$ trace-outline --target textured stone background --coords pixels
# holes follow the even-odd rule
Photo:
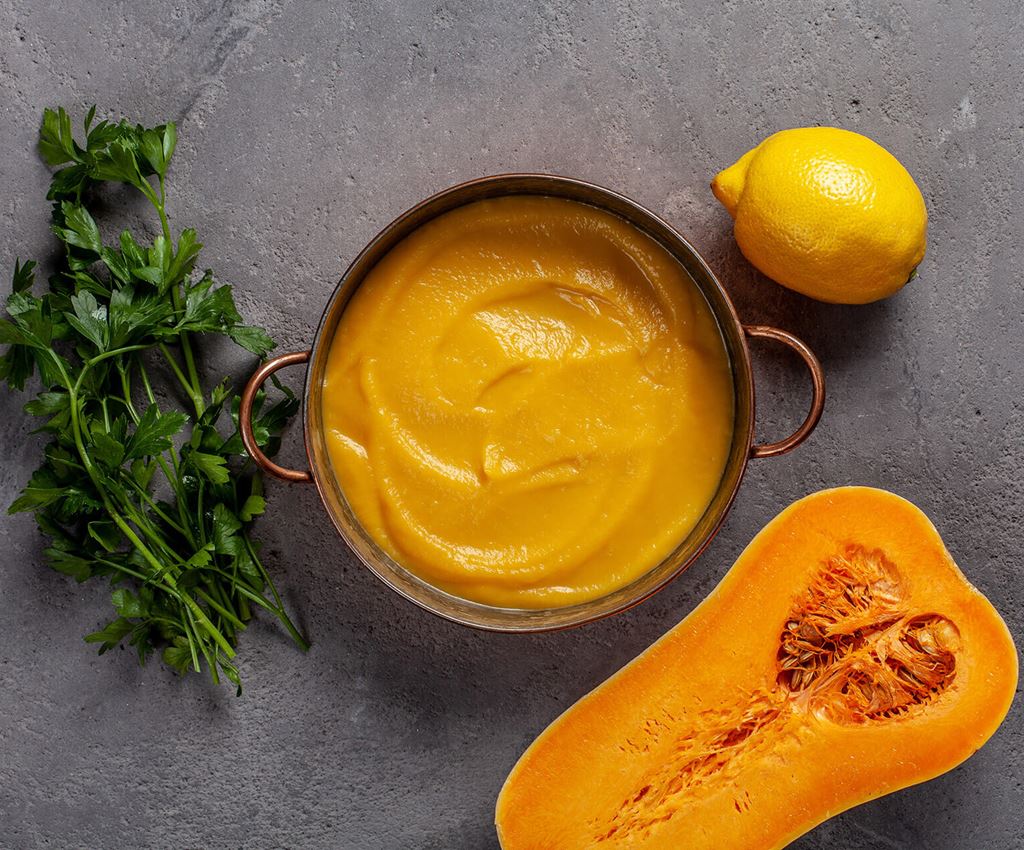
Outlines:
[[[0,260],[51,256],[45,169],[32,150],[43,105],[87,105],[148,122],[178,120],[180,143],[171,183],[172,225],[198,228],[206,262],[237,286],[244,314],[270,328],[285,349],[306,347],[325,300],[349,259],[383,224],[426,195],[463,179],[506,170],[551,170],[590,179],[628,193],[678,225],[718,269],[745,320],[774,323],[803,335],[826,365],[831,396],[819,432],[792,456],[752,464],[733,513],[706,556],[672,587],[634,612],[570,633],[527,638],[480,634],[439,621],[399,599],[353,562],[308,488],[270,484],[270,515],[259,524],[272,568],[316,645],[305,658],[265,621],[252,628],[243,642],[244,698],[195,677],[180,681],[157,665],[139,670],[128,651],[98,658],[80,638],[108,617],[108,590],[101,583],[79,586],[40,565],[41,540],[26,516],[0,519],[0,847],[497,848],[491,824],[494,797],[514,759],[547,722],[685,615],[711,589],[755,531],[791,500],[823,486],[855,482],[891,487],[927,510],[971,580],[996,602],[1019,640],[1024,637],[1021,548],[1024,357],[1021,234],[1024,89],[1024,18],[1017,0],[987,0],[974,10],[924,2],[518,3],[411,2],[384,4],[257,0],[42,3],[0,0]],[[867,133],[895,152],[919,181],[931,213],[930,247],[917,282],[886,303],[860,308],[831,307],[789,293],[753,273],[734,247],[728,218],[707,190],[710,176],[772,130],[827,122]],[[793,845],[798,848],[911,848],[993,850],[1022,847],[1024,713],[1019,702],[989,745],[952,774],[837,817]],[[760,431],[781,436],[802,414],[809,394],[794,357],[759,345]],[[0,503],[9,503],[38,460],[18,396],[0,392]],[[214,353],[212,371],[252,368]]]

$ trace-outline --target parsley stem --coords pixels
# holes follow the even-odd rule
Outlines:
[[[55,360],[68,384],[69,390],[73,396],[77,395],[85,377],[94,366],[110,358],[132,352],[148,349],[151,345],[132,345],[104,352],[84,361],[78,377],[72,386],[70,379],[59,360]]]
[[[239,568],[240,566],[238,558],[234,558],[232,564],[232,569],[230,577],[231,585],[237,594],[242,582],[239,577]],[[244,596],[239,594],[238,603],[239,612],[243,619],[247,620],[251,618],[251,612],[248,599]]]
[[[121,381],[122,395],[122,400],[134,424],[138,424],[140,418],[134,407],[130,379],[130,374],[131,360],[127,364],[123,361],[118,361],[117,366]]]
[[[200,486],[197,491],[196,496],[197,514],[200,516],[204,516],[203,498],[203,488]],[[205,547],[208,543],[205,524],[199,523],[200,544]]]
[[[192,403],[198,418],[202,415],[205,405],[201,395],[185,376],[176,360],[171,354],[166,344],[160,343],[158,347],[182,388]]]
[[[293,639],[304,651],[308,651],[309,645],[307,641],[292,622],[285,611],[283,603],[269,574],[263,565],[248,535],[243,532],[242,538],[249,554],[259,571],[262,578],[270,590],[277,605],[275,613]]]
[[[160,569],[161,576],[169,571],[172,566],[179,562],[179,558],[170,547],[165,539],[153,525],[152,521],[144,514],[140,512],[135,504],[122,494],[120,498],[126,518],[147,538],[154,549],[163,556],[166,562]]]
[[[212,679],[215,684],[219,684],[219,676],[215,658],[210,656],[210,652],[197,627],[191,609],[186,605],[184,610],[190,624],[192,632],[195,636],[195,640],[206,660],[210,670],[210,674]],[[193,649],[193,657],[197,672],[199,669],[199,664]]]
[[[216,601],[207,593],[200,588],[196,588],[196,594],[202,598],[209,605],[237,628],[244,629],[246,625],[226,608]]]
[[[215,597],[218,602],[230,610],[234,609],[234,603],[231,595],[234,585],[232,584],[229,589],[219,583],[212,581],[207,576],[207,591]],[[244,627],[244,618],[236,614],[231,615],[237,617],[243,624],[240,628]]]
[[[123,480],[137,492],[139,496],[149,507],[156,514],[169,526],[184,536],[188,536],[188,531],[167,515],[152,498],[148,492],[142,487],[129,475],[122,475]]]
[[[165,207],[166,202],[165,179],[163,175],[158,175],[159,196],[158,200],[155,196],[150,195],[150,199],[156,208],[160,219],[162,232],[169,245],[173,245],[170,229]]]
[[[152,500],[145,488],[139,486],[135,479],[127,476],[126,479],[162,518],[166,522],[189,540],[190,544],[195,548],[193,536],[184,509],[184,502],[181,498],[179,482],[171,473],[162,455],[156,455],[155,459],[175,493],[175,499],[181,524],[174,523],[166,515]],[[130,381],[130,362],[127,366],[119,361],[117,365],[121,380],[122,397],[120,398],[134,423],[138,424],[140,418],[132,402],[132,395]]]
[[[96,562],[112,568],[122,573],[133,577],[141,581],[145,584],[155,585],[165,592],[174,597],[177,601],[182,602],[181,597],[181,593],[178,589],[162,583],[153,581],[151,577],[149,579],[143,574],[131,569],[123,564],[105,558],[95,557]]]
[[[160,570],[160,564],[134,531],[115,509],[93,466],[91,459],[84,445],[78,400],[78,392],[84,371],[73,385],[61,361],[55,352],[51,352],[51,357],[62,376],[69,391],[69,408],[73,439],[85,470],[99,495],[107,513],[144,559],[156,569]]]
[[[295,627],[282,607],[276,607],[263,597],[239,581],[234,587],[235,591],[259,606],[272,613],[284,626],[296,644],[304,651],[308,651],[309,645],[307,641]],[[221,570],[216,571],[227,577]],[[209,566],[203,569],[211,569]]]
[[[91,459],[85,447],[79,413],[76,385],[70,394],[70,407],[73,438],[87,474],[100,496],[106,512],[147,562],[158,572],[162,565],[115,508],[108,493],[94,467]]]
[[[281,612],[262,596],[244,585],[240,583],[235,586],[235,591],[257,605],[275,614],[275,616],[279,616]]]
[[[184,594],[183,598],[186,604],[187,609],[204,625],[209,635],[217,644],[229,659],[235,657],[235,651],[221,633],[214,625],[200,606],[188,594]]]
[[[138,351],[147,350],[153,346],[150,344],[136,344],[106,351],[92,357],[84,361],[83,366],[83,373],[97,364],[108,359],[129,353]],[[79,381],[81,380],[81,375]]]
[[[192,350],[190,338],[187,332],[181,331],[178,336],[189,378],[186,386],[190,388],[192,401],[196,408],[197,416],[201,416],[205,408],[205,404],[202,393],[199,388],[201,386]],[[181,299],[177,284],[171,288],[171,297],[172,303],[176,310],[181,311]]]
[[[200,389],[201,385],[188,333],[183,331],[178,336],[188,374],[192,400],[196,407],[197,416],[201,416],[205,405],[202,393]],[[174,245],[165,208],[166,195],[165,190],[165,177],[158,174],[159,198],[150,197],[159,215],[163,235],[170,249]],[[176,281],[170,288],[171,301],[175,311],[180,311],[182,306],[179,285]]]
[[[171,445],[167,452],[174,470],[174,474],[168,469],[166,461],[162,455],[157,455],[156,459],[166,479],[174,492],[180,520],[186,536],[192,548],[197,548],[194,534],[186,510],[187,500],[183,491],[179,477],[180,471],[176,449]],[[151,405],[157,402],[144,365],[138,362],[138,370],[141,377],[147,399]],[[126,400],[131,406],[130,373],[127,377],[123,377],[122,385]],[[137,423],[139,417],[132,407],[133,417]]]
[[[139,364],[138,370],[142,381],[147,401],[152,405],[156,403],[156,398],[151,383],[150,383],[147,370],[143,364]]]

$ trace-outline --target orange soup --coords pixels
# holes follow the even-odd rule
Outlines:
[[[698,521],[718,488],[733,434],[733,388],[727,352],[710,307],[680,264],[655,240],[611,213],[578,202],[524,194],[476,202],[437,217],[407,236],[373,268],[347,305],[329,350],[323,397],[323,417],[334,472],[359,523],[394,560],[429,583],[468,600],[517,609],[559,607],[598,598],[637,579],[676,549]]]

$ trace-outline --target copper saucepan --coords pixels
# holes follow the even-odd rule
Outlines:
[[[242,393],[239,418],[244,444],[256,463],[269,474],[290,482],[313,482],[339,533],[364,564],[393,590],[433,613],[459,623],[492,631],[535,632],[579,625],[627,609],[651,596],[683,571],[702,553],[719,529],[734,500],[749,459],[770,457],[790,452],[811,434],[821,415],[825,400],[824,375],[819,362],[806,344],[788,332],[769,326],[743,326],[725,289],[697,251],[670,225],[637,203],[616,192],[580,180],[544,174],[506,174],[469,181],[436,194],[408,210],[386,227],[362,250],[344,274],[327,303],[310,350],[279,355],[264,363],[252,376]],[[619,216],[657,240],[678,260],[707,299],[724,339],[733,375],[735,420],[731,449],[719,487],[703,515],[689,535],[662,562],[630,584],[598,599],[565,607],[537,610],[500,608],[462,599],[435,587],[399,565],[372,540],[355,518],[333,473],[324,436],[321,407],[321,394],[328,351],[339,321],[349,299],[374,265],[394,246],[422,224],[457,207],[487,198],[527,194],[553,196],[590,204]],[[813,388],[812,404],[805,420],[788,438],[770,444],[755,443],[755,396],[748,337],[770,338],[791,347],[807,364]],[[286,469],[265,456],[255,442],[251,418],[255,393],[271,375],[285,366],[308,363],[303,408],[304,440],[310,471]]]

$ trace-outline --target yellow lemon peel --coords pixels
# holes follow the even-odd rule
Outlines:
[[[911,279],[926,250],[927,213],[921,192],[903,165],[883,147],[862,135],[836,127],[787,129],[770,136],[713,179],[712,191],[734,220],[734,235],[744,256],[763,273],[784,286],[820,301],[850,304],[868,303],[892,295]]]

